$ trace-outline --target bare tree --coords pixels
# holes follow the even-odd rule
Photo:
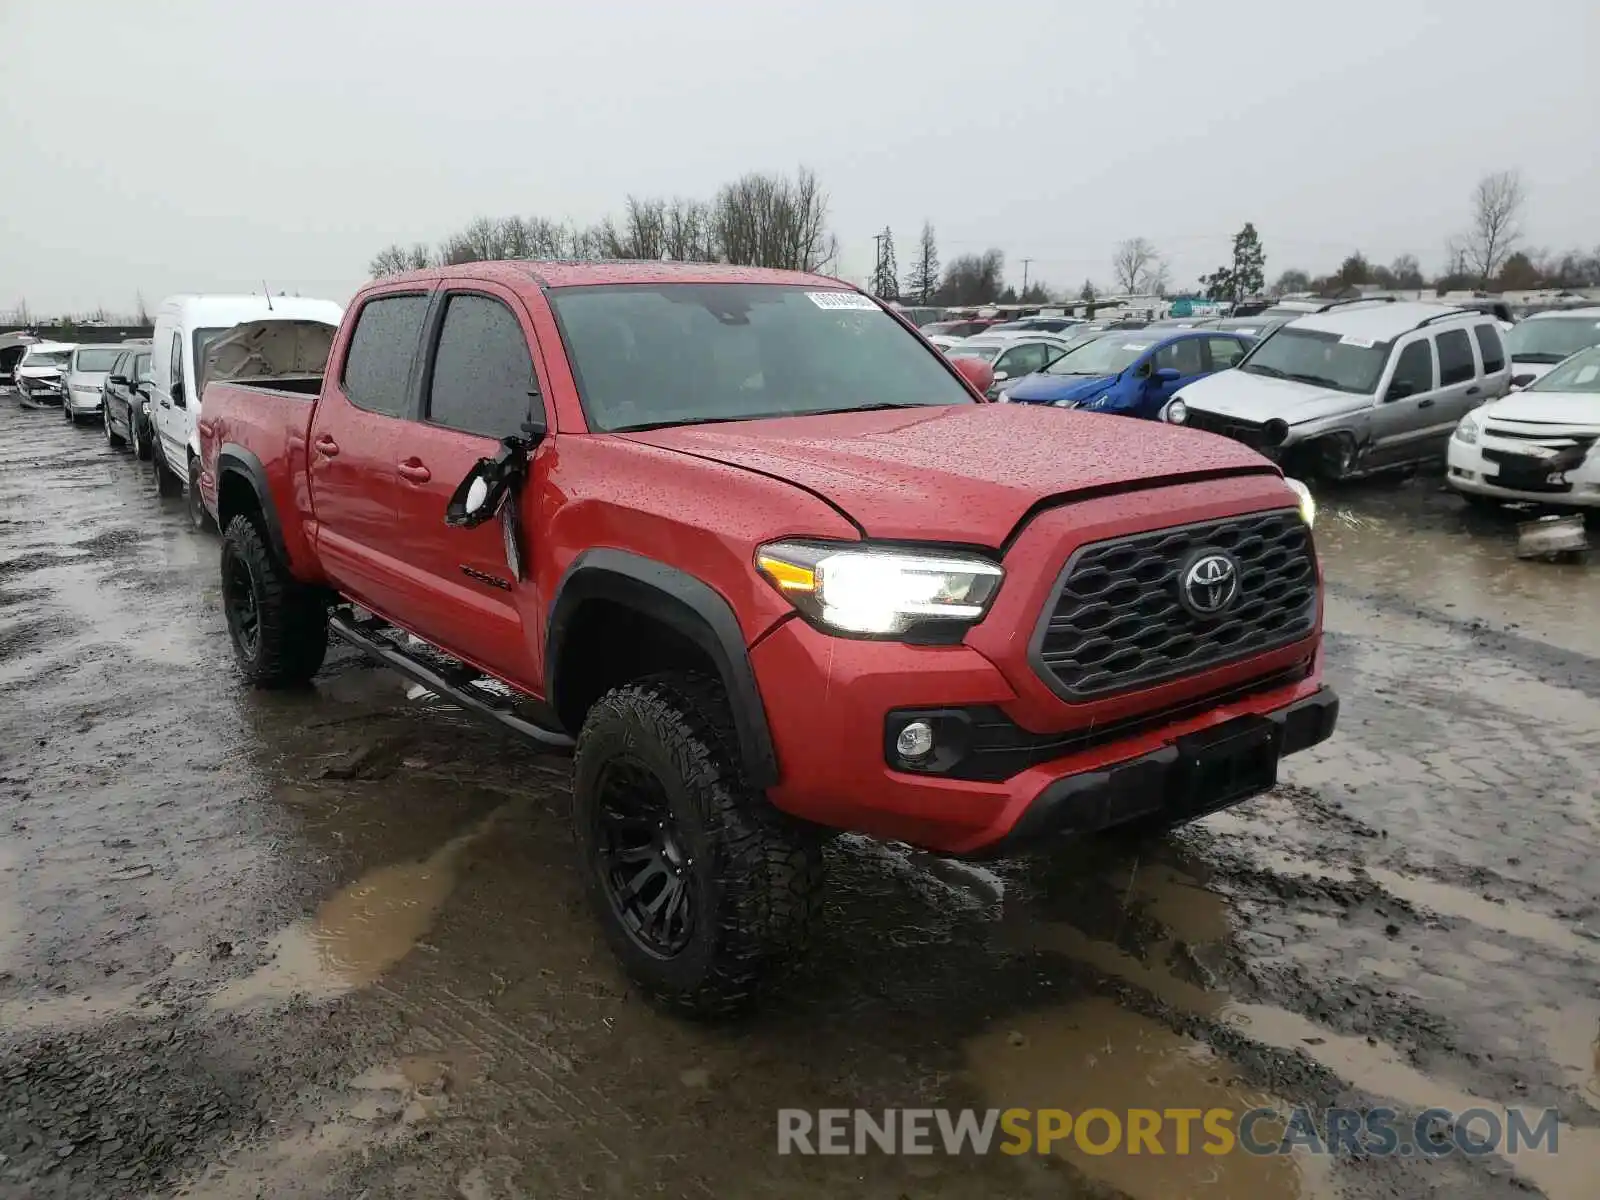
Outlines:
[[[751,173],[721,188],[712,206],[712,233],[722,259],[731,263],[816,272],[829,267],[837,257],[837,240],[827,227],[827,198],[812,172],[802,166],[792,180],[784,176]]]
[[[1157,257],[1147,266],[1137,281],[1136,291],[1142,295],[1164,296],[1170,285],[1170,269],[1164,258]]]
[[[373,278],[383,278],[414,270],[420,270],[432,265],[433,257],[428,247],[420,243],[408,248],[395,243],[378,252],[369,263],[369,271]],[[143,300],[141,295],[139,302],[143,312]],[[147,314],[143,323],[149,323]]]
[[[934,231],[930,223],[925,221],[919,240],[916,257],[905,281],[906,294],[925,306],[939,287],[939,262]]]
[[[1471,226],[1460,245],[1470,272],[1478,277],[1481,286],[1488,286],[1522,237],[1520,222],[1525,196],[1520,174],[1513,169],[1491,173],[1480,179],[1473,192],[1473,218]]]
[[[711,207],[706,202],[691,199],[675,198],[665,208],[662,234],[665,257],[675,261],[716,261],[718,257],[712,235],[712,220]]]
[[[989,303],[1000,298],[1003,286],[1004,258],[1000,250],[991,248],[981,255],[960,255],[950,263],[934,299],[936,303],[948,306],[965,306]]]
[[[32,326],[32,316],[28,303],[25,298],[19,298],[13,311],[12,316],[13,321],[18,325],[26,328]]]
[[[1113,256],[1114,286],[1123,293],[1133,293],[1137,291],[1149,268],[1159,257],[1153,245],[1144,237],[1137,237],[1118,243]]]

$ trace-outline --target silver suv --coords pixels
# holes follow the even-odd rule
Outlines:
[[[1162,410],[1164,420],[1234,437],[1281,463],[1290,475],[1340,480],[1443,459],[1451,432],[1465,412],[1508,392],[1511,371],[1497,321],[1483,313],[1428,303],[1351,301],[1290,321],[1262,339],[1236,367],[1187,384]]]

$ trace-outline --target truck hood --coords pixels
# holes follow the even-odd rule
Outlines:
[[[1176,396],[1192,407],[1208,412],[1259,423],[1279,418],[1291,425],[1368,407],[1373,403],[1372,397],[1319,387],[1296,381],[1230,369],[1204,377],[1182,388]]]
[[[1489,402],[1475,411],[1483,417],[1507,421],[1575,427],[1600,428],[1600,394],[1592,393],[1545,391],[1523,391]]]
[[[1162,485],[1227,474],[1277,473],[1268,461],[1239,443],[1157,423],[1029,405],[983,404],[780,418],[667,428],[618,436],[789,481],[820,496],[850,516],[871,537],[1001,546],[1029,510],[1041,501],[1088,492]]]

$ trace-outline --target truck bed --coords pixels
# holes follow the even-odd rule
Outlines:
[[[219,462],[259,473],[258,485],[268,488],[275,510],[281,514],[298,513],[297,529],[311,519],[310,502],[304,483],[306,478],[308,433],[322,377],[308,375],[263,379],[249,384],[216,379],[205,387],[198,424],[201,448],[200,486],[203,503],[214,518],[217,512]],[[297,557],[298,546],[287,546],[291,559]]]

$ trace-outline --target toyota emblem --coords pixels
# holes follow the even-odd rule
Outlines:
[[[1228,554],[1218,551],[1201,551],[1192,558],[1182,573],[1179,591],[1181,601],[1190,612],[1199,617],[1215,617],[1226,611],[1236,599],[1239,591],[1239,571],[1236,561]]]

